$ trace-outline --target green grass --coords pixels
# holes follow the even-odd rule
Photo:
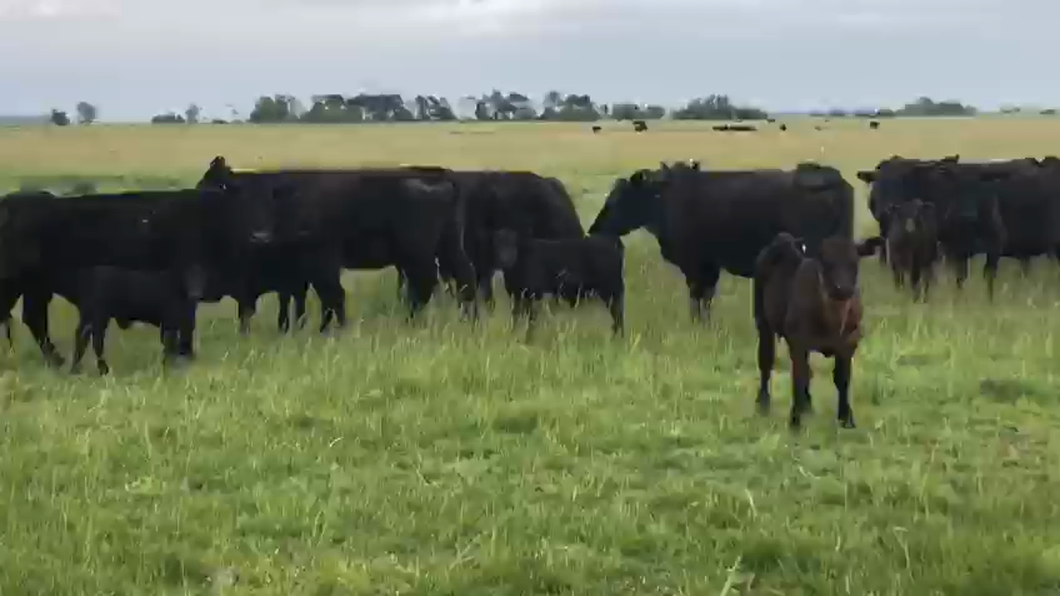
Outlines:
[[[979,271],[961,296],[947,277],[926,307],[895,291],[875,260],[862,262],[868,333],[856,358],[852,393],[859,429],[838,430],[829,361],[814,357],[815,412],[798,436],[786,429],[791,384],[783,348],[774,380],[774,411],[764,420],[753,413],[757,374],[748,281],[724,276],[711,323],[691,325],[684,282],[642,231],[627,242],[627,339],[613,342],[605,309],[589,306],[543,318],[541,332],[530,346],[511,330],[505,301],[477,327],[460,322],[452,300],[441,297],[421,324],[402,323],[393,272],[347,275],[351,327],[331,338],[307,331],[283,339],[275,332],[275,297],[262,299],[250,338],[239,338],[231,301],[200,308],[197,363],[180,372],[162,373],[156,330],[111,331],[107,348],[114,375],[73,377],[46,369],[26,330],[17,325],[14,351],[0,360],[0,594],[659,594],[1056,594],[1060,586],[1060,416],[1054,337],[1060,337],[1060,271],[1040,262],[1026,280],[1012,263],[1004,263],[997,303],[988,305]],[[887,121],[876,133],[847,122],[817,134],[809,123],[795,122],[788,134],[721,135],[692,124],[661,125],[640,136],[612,124],[599,136],[577,125],[148,128],[103,126],[64,130],[0,129],[0,187],[16,187],[28,178],[59,186],[73,179],[98,181],[100,188],[140,185],[143,180],[193,182],[216,153],[237,165],[409,163],[533,169],[565,180],[588,223],[616,175],[666,159],[699,158],[708,167],[773,167],[813,158],[839,166],[865,197],[854,172],[892,154],[939,155],[957,152],[969,159],[1048,154],[1060,129],[1058,120]],[[71,350],[74,310],[59,298],[53,304],[52,332],[64,354]],[[873,231],[864,210],[858,217],[866,233]]]

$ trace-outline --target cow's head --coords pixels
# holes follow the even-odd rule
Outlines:
[[[856,294],[858,286],[859,259],[873,255],[883,243],[882,237],[874,237],[859,243],[841,236],[831,236],[821,242],[817,259],[820,264],[821,280],[825,293],[833,300],[840,301],[848,300]]]
[[[651,232],[657,234],[658,214],[664,192],[680,177],[700,173],[700,161],[689,160],[688,162],[676,162],[672,165],[660,162],[658,170],[637,170],[628,178],[619,178],[604,202],[603,206],[592,225],[588,228],[588,233],[622,236],[640,228],[647,228]]]
[[[623,236],[642,227],[652,227],[657,213],[662,194],[672,175],[677,171],[683,170],[694,171],[691,165],[670,167],[662,163],[662,169],[655,171],[644,169],[636,171],[629,177],[616,180],[600,212],[589,229],[587,233]]]
[[[223,156],[216,156],[210,163],[206,171],[195,188],[202,189],[228,190],[233,181],[234,174]]]
[[[888,236],[894,238],[918,232],[923,232],[935,228],[936,216],[935,204],[929,201],[925,202],[917,198],[909,202],[891,205],[888,209],[888,215],[889,225]]]

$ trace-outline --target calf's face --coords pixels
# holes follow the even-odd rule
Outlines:
[[[822,282],[825,291],[831,299],[839,301],[849,300],[857,293],[859,268],[859,259],[873,254],[882,243],[882,239],[878,237],[867,240],[861,243],[855,243],[851,240],[840,237],[831,237],[821,241],[819,258]]]

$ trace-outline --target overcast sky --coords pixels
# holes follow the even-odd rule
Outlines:
[[[205,108],[204,116],[228,116],[227,103],[247,114],[256,96],[282,92],[306,98],[315,93],[388,92],[438,94],[452,98],[498,89],[523,92],[537,99],[550,89],[590,94],[598,101],[630,100],[674,105],[715,91],[774,110],[899,105],[920,95],[965,100],[985,108],[1007,103],[1060,106],[1060,75],[1054,63],[1060,55],[1060,0],[0,0],[0,114],[40,113],[54,106],[71,110],[81,98],[98,105],[103,120],[145,119],[164,110],[182,111],[193,100]]]

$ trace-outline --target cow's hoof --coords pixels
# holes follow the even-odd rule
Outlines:
[[[108,364],[102,361],[97,364],[98,371],[101,376],[107,376],[110,372],[110,368]]]
[[[856,425],[853,418],[848,418],[840,421],[840,426],[845,429],[855,429]]]
[[[55,354],[46,358],[46,363],[48,367],[55,368],[61,368],[64,366],[65,362],[64,358],[57,354]]]
[[[756,402],[756,410],[759,416],[768,416],[770,412],[770,399],[768,395],[759,395],[759,396]]]

